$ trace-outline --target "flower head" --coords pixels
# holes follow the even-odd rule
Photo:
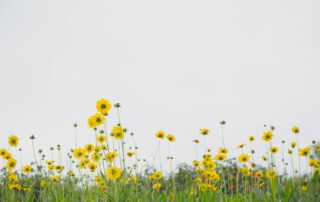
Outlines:
[[[244,162],[248,162],[250,160],[250,156],[247,154],[242,154],[238,157],[238,161],[244,163]]]
[[[96,105],[96,109],[99,110],[97,111],[104,115],[108,115],[109,110],[112,108],[112,105],[108,100],[104,99],[100,99],[102,100],[98,100]]]
[[[17,146],[19,142],[19,138],[15,135],[12,135],[8,137],[8,142],[11,147],[16,147]]]
[[[158,138],[162,139],[166,136],[164,132],[161,130],[159,130],[155,135],[156,138]]]
[[[115,166],[111,167],[109,167],[106,172],[107,177],[111,180],[117,180],[121,175],[121,169]]]
[[[262,139],[267,142],[271,141],[273,137],[273,132],[271,131],[267,131],[262,134]]]
[[[176,138],[175,137],[174,135],[170,134],[169,133],[166,137],[170,142],[174,142]]]
[[[113,126],[112,133],[114,138],[118,140],[121,140],[124,136],[125,130],[120,126],[115,126],[114,128]]]
[[[295,126],[293,126],[291,130],[294,134],[296,134],[300,132],[300,131],[299,127]]]
[[[200,134],[204,135],[208,135],[210,131],[209,129],[205,128],[201,128],[200,130]]]

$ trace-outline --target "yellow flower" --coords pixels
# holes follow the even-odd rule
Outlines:
[[[249,176],[251,173],[250,169],[247,167],[242,167],[241,170],[242,175],[247,176]]]
[[[255,176],[256,178],[260,178],[263,177],[263,172],[259,171],[257,171],[256,173],[255,171]]]
[[[299,156],[305,156],[309,155],[310,151],[311,153],[311,148],[310,147],[306,147],[306,148],[299,149]]]
[[[219,153],[228,154],[228,149],[224,148],[219,148]]]
[[[241,154],[238,158],[239,162],[243,162],[241,163],[248,162],[250,160],[250,156],[247,154]]]
[[[91,116],[90,117],[88,120],[88,126],[91,128],[95,128],[99,126],[100,125],[104,124],[105,119],[103,115],[99,113],[97,113]]]
[[[17,161],[15,159],[11,158],[9,159],[8,160],[6,166],[10,171],[14,169],[16,165]]]
[[[72,171],[69,171],[67,174],[69,175],[67,176],[74,177],[75,175],[76,174]]]
[[[226,159],[227,158],[226,154],[222,153],[218,153],[215,157],[215,160],[217,160],[221,161]]]
[[[306,185],[302,185],[301,188],[303,192],[304,190],[304,192],[308,190],[308,186]]]
[[[299,127],[295,126],[293,127],[292,128],[292,132],[296,134],[300,132],[300,131]]]
[[[271,141],[273,137],[273,132],[271,131],[267,131],[262,134],[262,139],[267,142]]]
[[[267,170],[266,173],[266,177],[270,179],[272,179],[276,177],[277,175],[276,171],[274,170]]]
[[[207,134],[211,131],[209,129],[205,128],[201,128],[200,130],[200,134],[205,135],[209,135]]]
[[[85,144],[84,150],[88,153],[90,153],[94,151],[95,150],[95,146],[92,144],[87,144],[86,146]]]
[[[7,151],[6,149],[0,149],[0,156],[3,157],[6,155]]]
[[[197,167],[201,164],[200,161],[198,161],[194,160],[193,163],[194,167]]]
[[[121,126],[115,126],[114,128],[113,126],[112,134],[115,139],[119,140],[123,139],[125,131],[124,130]]]
[[[128,180],[130,181],[128,182],[135,183],[137,182],[137,178],[135,176],[131,176],[131,178],[130,176]]]
[[[92,162],[93,163],[90,163],[86,166],[91,170],[89,171],[94,172],[96,170],[97,166],[97,164]]]
[[[162,172],[158,171],[154,172],[152,175],[154,180],[158,180],[162,178],[163,176]]]
[[[293,150],[289,149],[288,150],[288,154],[292,154],[293,152]]]
[[[17,182],[19,180],[16,173],[12,172],[10,173],[9,173],[8,177],[9,181],[13,182]]]
[[[81,160],[79,164],[79,168],[81,168],[81,169],[86,167],[89,162],[89,161],[90,160],[85,158]]]
[[[95,162],[99,162],[100,158],[100,154],[98,152],[94,152],[91,157],[91,159]]]
[[[294,147],[298,144],[295,142],[291,142],[291,147],[294,148],[296,148]]]
[[[127,154],[130,158],[131,157],[136,154],[135,153],[135,152],[127,152]]]
[[[158,138],[162,139],[166,136],[164,132],[160,130],[155,134],[156,139],[157,138]]]
[[[56,182],[60,181],[60,176],[56,175],[57,176],[54,176],[50,179],[54,182]]]
[[[115,180],[119,178],[121,176],[121,172],[120,168],[119,168],[115,166],[113,167],[109,167],[106,172],[107,177],[111,180]]]
[[[8,137],[8,142],[11,147],[16,147],[17,146],[19,142],[19,138],[15,135],[12,135]]]
[[[271,147],[270,149],[271,153],[275,154],[280,150],[276,147]]]
[[[176,139],[174,135],[170,134],[169,133],[166,137],[170,142],[174,142]]]
[[[12,190],[20,190],[21,189],[21,185],[17,184],[9,184],[9,189]]]
[[[97,137],[97,142],[103,143],[106,142],[107,137],[105,135],[101,135]]]
[[[262,160],[265,161],[267,160],[267,157],[263,155],[262,157],[261,155]]]
[[[75,158],[77,159],[81,159],[85,154],[85,151],[81,148],[76,148],[73,153]]]
[[[246,145],[244,143],[239,145],[238,144],[237,148],[242,148]]]
[[[33,168],[29,165],[27,165],[23,167],[22,170],[24,173],[28,174],[33,171]]]
[[[97,101],[96,107],[97,111],[104,115],[107,115],[109,111],[112,107],[112,105],[109,101],[105,99],[100,99],[102,100]]]
[[[252,142],[256,139],[255,138],[254,136],[250,136],[249,139],[250,142]]]
[[[114,160],[118,155],[119,154],[115,151],[111,152],[110,152],[106,154],[106,160],[109,162],[113,162]]]
[[[157,183],[153,184],[153,190],[156,191],[160,189],[161,189],[162,186],[161,183]]]

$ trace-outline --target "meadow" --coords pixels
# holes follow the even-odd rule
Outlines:
[[[88,125],[95,137],[95,142],[89,142],[84,145],[78,145],[77,124],[72,125],[75,129],[74,138],[74,147],[66,154],[62,154],[60,145],[50,148],[50,153],[46,154],[37,147],[36,137],[30,134],[31,149],[34,153],[32,162],[21,165],[21,155],[13,156],[12,151],[22,152],[19,146],[19,136],[14,134],[6,137],[8,143],[0,146],[0,201],[71,201],[145,201],[243,201],[320,201],[320,180],[319,176],[320,168],[320,143],[315,140],[308,145],[299,145],[300,127],[291,125],[292,141],[273,142],[275,127],[266,125],[266,130],[258,136],[249,136],[246,143],[239,144],[237,148],[227,148],[224,143],[223,128],[228,126],[225,120],[219,123],[222,130],[218,133],[224,146],[214,150],[205,144],[205,138],[213,132],[208,128],[200,128],[198,134],[192,139],[196,158],[174,168],[172,164],[174,157],[169,151],[164,154],[160,148],[164,145],[169,148],[176,141],[180,141],[174,135],[161,130],[151,134],[149,138],[157,138],[158,144],[153,146],[157,149],[151,163],[147,162],[139,151],[138,142],[135,141],[135,134],[127,132],[126,128],[121,124],[120,113],[120,103],[112,104],[106,99],[97,100],[96,107],[97,112],[88,118]],[[109,111],[114,109],[117,113],[117,125],[111,127],[106,123]],[[254,141],[263,141],[265,145],[265,154],[261,156],[256,155]],[[161,156],[166,156],[169,170],[165,170],[155,165]],[[230,150],[238,150],[239,155],[235,156],[230,155]],[[206,153],[198,153],[201,147],[205,149]],[[280,158],[281,166],[277,165],[276,160]],[[132,145],[125,144],[129,139]],[[242,148],[249,147],[249,151]]]

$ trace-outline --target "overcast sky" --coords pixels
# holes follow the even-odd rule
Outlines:
[[[232,150],[240,143],[247,141],[249,135],[257,136],[258,155],[262,155],[264,144],[260,138],[265,123],[277,126],[275,144],[279,146],[282,139],[287,141],[295,140],[289,129],[294,125],[301,126],[301,143],[306,146],[319,136],[320,104],[320,12],[320,1],[315,0],[301,1],[281,1],[277,0],[261,1],[181,1],[169,0],[155,1],[57,0],[53,1],[43,0],[0,0],[0,147],[7,147],[7,136],[14,134],[19,135],[24,153],[24,162],[31,158],[31,144],[28,138],[33,133],[36,137],[36,147],[48,151],[49,147],[60,143],[65,151],[73,146],[73,122],[79,123],[79,143],[93,142],[93,135],[86,125],[87,118],[95,112],[95,102],[102,97],[122,104],[121,117],[124,126],[136,134],[137,141],[143,156],[149,160],[154,153],[156,145],[154,133],[160,129],[174,134],[177,138],[172,149],[177,162],[191,162],[195,155],[195,148],[192,140],[200,137],[198,133],[199,128],[206,127],[212,130],[207,139],[207,145],[215,149],[221,146],[219,120],[226,120],[225,137],[227,146]],[[112,112],[108,124],[115,125],[115,113]]]

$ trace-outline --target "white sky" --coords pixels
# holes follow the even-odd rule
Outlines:
[[[175,134],[177,139],[172,150],[178,162],[191,162],[195,155],[195,149],[192,139],[199,138],[198,128],[207,127],[213,130],[207,140],[207,145],[215,149],[221,146],[218,122],[223,119],[227,121],[225,136],[227,147],[233,148],[240,143],[247,141],[249,135],[256,135],[259,156],[263,151],[263,143],[260,139],[264,123],[276,125],[277,129],[275,141],[279,147],[281,139],[294,140],[289,128],[295,124],[301,126],[301,143],[306,146],[314,139],[318,139],[320,114],[320,23],[320,2],[316,0],[302,1],[172,1],[133,1],[35,0],[25,1],[0,0],[0,147],[7,147],[7,135],[16,134],[21,137],[21,146],[24,150],[24,162],[31,158],[31,147],[28,137],[33,133],[37,137],[36,146],[48,151],[49,147],[61,143],[64,150],[73,146],[73,122],[79,123],[79,143],[93,142],[93,135],[86,125],[87,118],[95,112],[95,101],[103,97],[122,104],[121,114],[124,126],[135,133],[141,152],[149,160],[154,153],[156,145],[154,134],[159,129]],[[113,120],[109,120],[112,126],[115,122],[115,114],[110,114]]]

